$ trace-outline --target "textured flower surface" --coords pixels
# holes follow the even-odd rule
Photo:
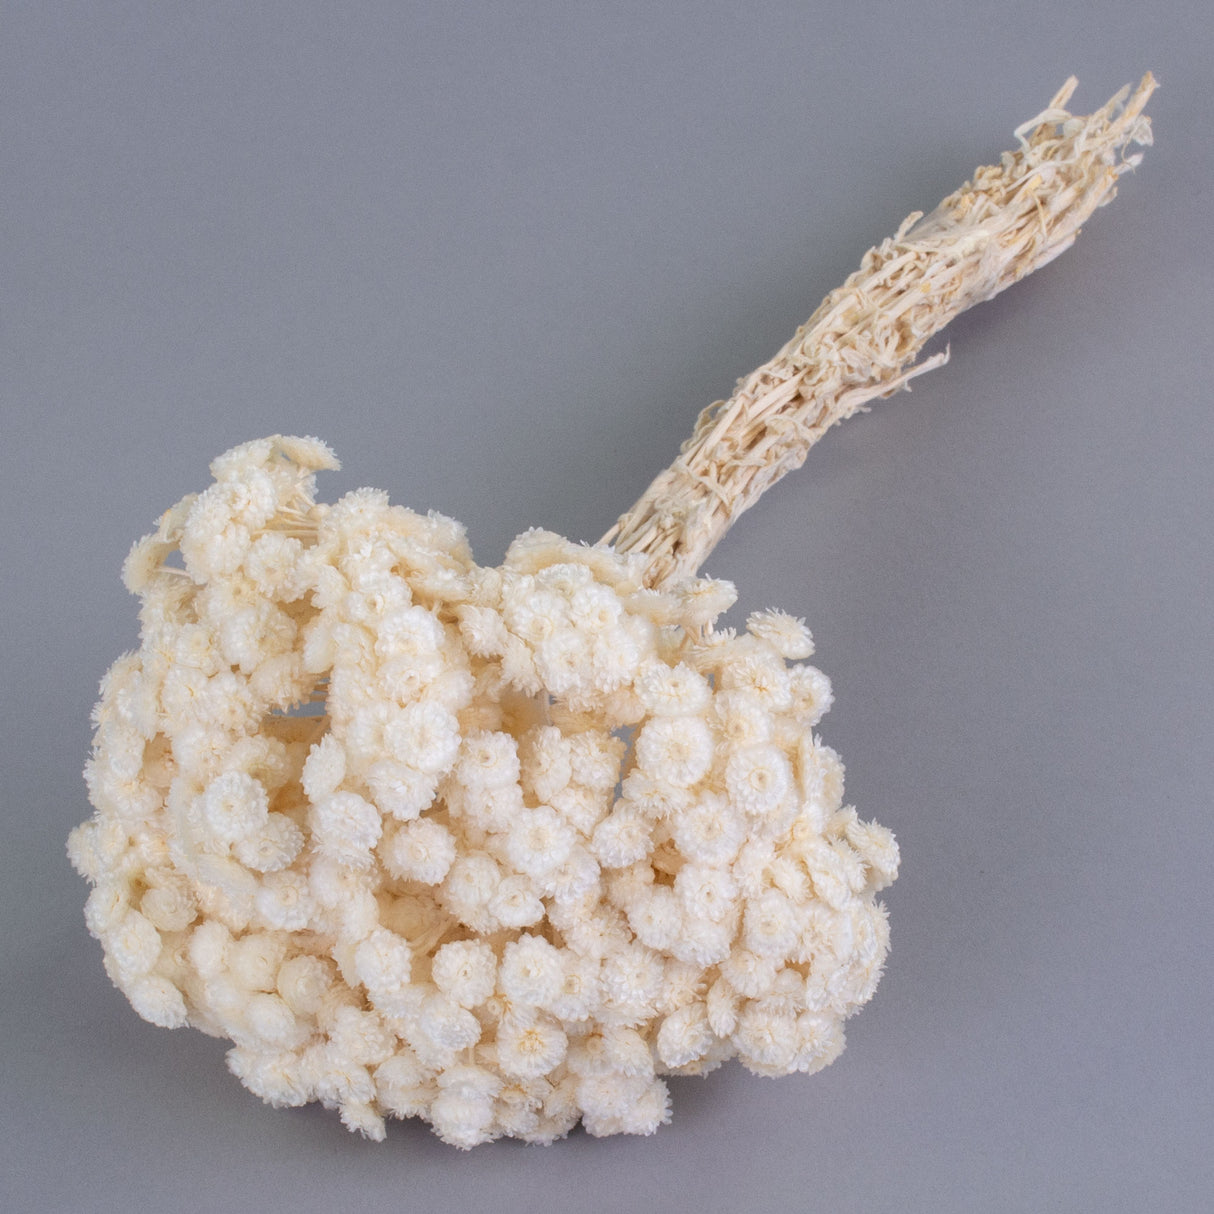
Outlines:
[[[813,653],[805,626],[779,612],[756,614],[743,634],[712,626],[734,597],[728,583],[694,578],[663,592],[645,588],[641,560],[534,530],[516,539],[499,568],[477,566],[457,522],[396,507],[374,489],[316,504],[314,472],[338,465],[322,442],[279,436],[242,445],[212,463],[213,485],[170,508],[126,560],[125,582],[141,598],[141,650],[121,657],[104,677],[86,779],[96,814],[71,834],[69,856],[92,885],[85,922],[104,947],[106,970],[143,1018],[168,1028],[187,1024],[232,1041],[228,1066],[250,1090],[276,1106],[324,1102],[353,1130],[381,1139],[386,1116],[424,1117],[444,1140],[462,1148],[503,1136],[550,1143],[581,1121],[591,1134],[650,1133],[670,1117],[664,1074],[703,1074],[733,1057],[763,1076],[816,1071],[843,1049],[842,1022],[872,996],[889,945],[885,909],[874,895],[897,876],[894,837],[842,805],[842,764],[812,732],[831,700],[827,677],[793,661]]]

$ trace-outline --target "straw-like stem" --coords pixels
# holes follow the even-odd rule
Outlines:
[[[911,213],[893,236],[865,254],[859,269],[833,292],[774,358],[739,381],[733,397],[705,408],[679,455],[602,540],[620,551],[645,554],[650,585],[662,586],[694,574],[734,520],[783,475],[802,464],[811,446],[833,425],[875,398],[891,395],[916,376],[945,362],[945,352],[915,363],[926,341],[966,308],[991,297],[1067,249],[1092,211],[1112,199],[1119,175],[1138,164],[1141,154],[1127,155],[1129,144],[1150,144],[1150,124],[1141,112],[1157,84],[1149,72],[1131,96],[1128,86],[1090,117],[1073,117],[1064,108],[1077,82],[1071,77],[1043,112],[1016,130],[1018,149],[1004,154],[999,165],[986,166],[927,215]]]

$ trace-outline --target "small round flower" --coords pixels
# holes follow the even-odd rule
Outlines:
[[[359,865],[369,863],[371,850],[379,839],[382,829],[380,814],[374,806],[355,793],[338,791],[310,809],[309,818],[312,845],[323,855],[346,864]]]
[[[704,968],[720,963],[729,955],[733,938],[736,933],[736,920],[734,916],[728,916],[718,921],[693,919],[685,916],[683,933],[673,942],[672,953],[679,961]]]
[[[375,646],[377,654],[384,660],[394,658],[421,659],[438,652],[444,644],[445,636],[443,625],[431,611],[419,606],[403,606],[391,611],[383,616],[378,625]]]
[[[745,830],[738,816],[723,797],[710,794],[671,819],[672,834],[681,853],[690,859],[708,865],[718,866],[732,862],[745,838]]]
[[[470,789],[491,789],[518,782],[520,766],[515,740],[507,733],[491,731],[478,731],[465,737],[456,772],[461,784]]]
[[[505,842],[506,855],[516,871],[535,878],[541,878],[562,864],[569,854],[575,840],[574,832],[551,807],[542,806],[535,809],[521,811],[510,826]]]
[[[612,868],[626,867],[644,858],[652,848],[652,825],[648,819],[634,810],[618,807],[595,828],[592,845],[594,853],[605,867]]]
[[[791,668],[788,672],[792,711],[802,728],[811,728],[817,724],[829,709],[833,701],[833,693],[829,677],[814,666],[800,665]]]
[[[651,646],[645,631],[634,626],[640,622],[625,620],[617,627],[595,636],[591,649],[591,670],[589,679],[582,679],[583,684],[590,684],[597,693],[613,692],[631,682],[634,677],[638,665]]]
[[[534,925],[544,919],[545,909],[530,879],[521,875],[504,878],[488,905],[488,911],[503,927],[518,928]]]
[[[153,975],[147,975],[134,979],[127,987],[125,992],[135,1011],[145,1020],[160,1027],[175,1028],[185,1025],[188,1020],[188,1013],[184,998],[179,988],[165,978]]]
[[[395,713],[384,730],[384,739],[390,756],[399,762],[423,773],[439,773],[447,771],[455,761],[460,745],[459,722],[453,713],[439,704],[427,700],[407,706]]]
[[[146,891],[140,901],[139,910],[159,931],[180,932],[191,925],[198,913],[197,900],[188,884],[182,880],[169,883],[153,885]]]
[[[534,659],[536,668],[548,691],[555,696],[566,696],[589,683],[593,686],[594,672],[594,651],[587,638],[567,627],[554,633],[539,643],[535,650]]]
[[[769,711],[783,711],[790,707],[792,700],[788,673],[782,659],[774,652],[764,646],[747,652],[735,660],[728,662],[722,672],[721,684],[724,689],[748,690],[755,694]]]
[[[376,804],[383,812],[403,822],[408,822],[416,818],[433,804],[437,792],[438,777],[392,759],[383,759],[373,764],[367,772],[366,779]]]
[[[900,859],[899,847],[892,832],[875,822],[863,822],[856,819],[847,826],[847,839],[859,854],[868,869],[868,884],[876,892],[889,886],[897,876]]]
[[[559,997],[563,985],[564,973],[560,951],[541,937],[525,934],[505,947],[499,972],[499,985],[503,994],[513,1002],[523,1007],[545,1007]]]
[[[522,775],[525,786],[540,803],[550,803],[552,798],[564,790],[572,778],[572,751],[569,742],[556,726],[546,725],[530,731],[526,737],[523,750]]]
[[[560,991],[547,1005],[551,1013],[562,1021],[573,1022],[584,1020],[590,1016],[598,1000],[598,961],[592,958],[565,955],[564,962],[564,973]]]
[[[714,750],[711,732],[703,720],[697,717],[662,717],[649,720],[643,727],[636,742],[636,756],[639,766],[646,772],[657,775],[673,786],[683,788],[693,785],[706,775],[713,762]]]
[[[736,948],[720,966],[722,976],[736,993],[750,999],[757,999],[767,994],[774,983],[777,971],[777,962],[768,956],[761,956],[744,948]]]
[[[647,662],[638,674],[636,682],[638,696],[649,713],[665,716],[698,716],[708,707],[712,692],[707,680],[683,662],[672,667],[657,659]]]
[[[497,1030],[497,1059],[503,1074],[508,1077],[521,1078],[534,1078],[548,1074],[563,1060],[567,1049],[567,1037],[557,1024],[542,1016],[535,1019],[519,1020],[509,1017]]]
[[[771,609],[753,613],[747,618],[747,630],[754,636],[767,642],[785,659],[796,660],[810,657],[814,651],[813,637],[803,621],[777,609]]]
[[[332,987],[335,976],[335,968],[332,962],[322,958],[305,954],[298,954],[285,961],[279,969],[276,979],[276,989],[285,1002],[297,1015],[306,1016],[313,1015],[319,1010],[326,995]]]
[[[624,749],[623,742],[602,729],[582,731],[571,736],[567,741],[572,781],[583,789],[596,792],[606,792],[614,788],[619,778],[620,763]]]
[[[311,747],[303,768],[301,783],[306,796],[313,802],[321,800],[336,791],[346,775],[346,754],[340,742],[334,734],[328,733]]]
[[[721,732],[725,739],[737,748],[766,742],[771,738],[772,725],[771,716],[757,695],[745,689],[719,692],[714,700],[713,707]]]
[[[570,827],[583,836],[592,835],[598,824],[605,818],[611,807],[610,797],[606,792],[600,792],[574,784],[568,786],[553,796],[550,801],[551,806]]]
[[[284,1001],[277,994],[255,993],[247,996],[243,1012],[243,1019],[250,1035],[264,1048],[283,1048],[298,1043],[300,1025],[298,1019]]]
[[[663,979],[663,965],[659,956],[651,950],[640,945],[632,945],[616,952],[604,959],[601,979],[606,998],[615,1004],[638,1010],[640,1020],[649,1014],[660,993]]]
[[[475,852],[456,857],[441,885],[443,905],[462,922],[476,930],[486,930],[495,922],[487,911],[487,905],[494,896],[501,881],[501,869],[492,857],[482,852]]]
[[[272,928],[289,931],[298,931],[307,927],[314,909],[310,898],[307,878],[302,874],[292,871],[270,873],[264,880],[254,899],[256,909],[262,920]]]
[[[412,952],[406,940],[385,928],[376,928],[357,945],[354,954],[354,973],[367,991],[374,1005],[381,1008],[387,1008],[393,996],[399,995],[409,981],[412,962]]]
[[[124,979],[131,979],[147,973],[153,968],[160,954],[162,943],[160,934],[149,920],[138,911],[128,910],[102,941],[108,956]]]
[[[260,873],[273,873],[290,865],[302,849],[304,842],[303,832],[290,818],[280,813],[271,813],[259,829],[236,842],[233,849],[234,856],[246,867]]]
[[[695,919],[705,919],[715,922],[723,918],[733,909],[737,895],[737,886],[727,870],[692,863],[683,866],[677,875],[674,884],[674,891],[687,914]]]
[[[682,619],[686,627],[693,629],[711,624],[737,600],[737,588],[730,582],[718,579],[698,578],[690,581],[680,588]]]
[[[604,632],[612,627],[620,617],[623,608],[618,596],[609,588],[598,583],[589,583],[576,589],[569,601],[569,615],[572,622],[581,632],[591,634]]]
[[[227,927],[216,919],[205,919],[192,930],[188,946],[188,958],[201,978],[208,979],[216,977],[226,969],[233,939]]]
[[[744,936],[748,948],[758,955],[780,959],[786,956],[796,947],[800,933],[800,924],[795,908],[786,896],[773,888],[748,904],[745,915]]]
[[[677,1009],[665,1018],[657,1034],[656,1043],[657,1054],[666,1066],[676,1068],[685,1066],[703,1057],[713,1045],[714,1035],[708,1024],[704,1003],[694,1002]]]
[[[494,1119],[493,1101],[487,1097],[467,1097],[454,1092],[441,1092],[429,1108],[429,1116],[435,1133],[446,1143],[464,1150],[491,1140],[490,1130]]]
[[[267,821],[268,809],[266,791],[259,782],[244,772],[234,771],[223,774],[210,782],[201,800],[201,815],[206,828],[220,842],[228,844],[237,842],[252,834]]]
[[[665,886],[654,886],[630,902],[625,908],[630,925],[639,940],[648,947],[660,951],[670,951],[684,928],[684,918],[681,907],[672,890]]]
[[[433,1042],[449,1050],[461,1050],[475,1044],[479,1039],[481,1032],[480,1024],[472,1013],[444,994],[436,992],[426,998],[421,1006],[418,1024],[420,1031]]]
[[[503,597],[503,614],[506,624],[513,633],[531,646],[541,645],[566,627],[566,610],[564,602],[558,594],[540,589],[528,578],[510,585]]]
[[[768,1008],[761,1002],[753,1003],[742,1012],[733,1037],[741,1061],[750,1069],[762,1074],[784,1074],[794,1070],[799,1043],[796,1020],[792,1015]]]
[[[278,970],[285,958],[288,942],[286,935],[278,932],[251,932],[232,942],[228,952],[228,966],[230,977],[247,990],[271,991],[275,989]]]
[[[726,765],[725,782],[731,803],[747,813],[758,816],[774,812],[783,803],[791,788],[791,769],[783,753],[772,745],[757,745],[742,748],[733,754]]]
[[[484,1003],[493,992],[496,982],[497,960],[491,947],[485,941],[457,941],[442,945],[435,953],[432,964],[432,979],[441,991],[463,1007],[472,1008]]]
[[[801,1073],[812,1074],[836,1060],[843,1050],[845,1042],[842,1022],[833,1016],[804,1012],[797,1017],[795,1067]]]
[[[429,818],[421,818],[404,824],[390,834],[380,847],[381,858],[388,872],[401,879],[417,881],[427,885],[436,885],[442,882],[450,869],[456,854],[455,842],[449,831],[441,824]]]

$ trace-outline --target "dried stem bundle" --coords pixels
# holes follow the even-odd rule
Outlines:
[[[1069,78],[1046,110],[1016,130],[1019,149],[1004,154],[999,165],[979,167],[972,179],[927,214],[911,213],[893,236],[866,253],[859,269],[831,294],[774,358],[739,381],[733,397],[705,408],[675,462],[659,475],[602,540],[620,551],[646,555],[648,584],[661,588],[694,574],[735,519],[786,473],[802,464],[811,446],[832,426],[875,398],[889,396],[915,377],[947,361],[947,351],[914,363],[927,340],[968,307],[989,298],[1068,249],[1091,212],[1113,199],[1119,175],[1138,164],[1141,155],[1125,155],[1128,144],[1150,144],[1150,123],[1141,113],[1157,83],[1148,72],[1131,96],[1128,86],[1090,117],[1074,117],[1063,108],[1078,82]]]

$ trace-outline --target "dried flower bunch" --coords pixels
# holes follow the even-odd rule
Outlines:
[[[694,574],[724,528],[838,419],[940,360],[906,369],[928,337],[957,312],[1056,255],[1129,164],[1124,145],[1146,142],[1149,77],[1128,102],[1123,94],[1087,120],[1068,116],[1063,92],[1004,160],[874,251],[783,351],[704,415],[683,454],[598,546],[535,530],[518,537],[497,569],[476,565],[459,523],[391,505],[383,492],[362,489],[329,506],[315,501],[315,472],[338,465],[323,442],[278,436],[241,445],[212,462],[213,485],[173,506],[129,554],[123,577],[141,601],[141,649],[118,660],[103,680],[87,783],[96,814],[71,834],[69,856],[92,885],[85,921],[103,946],[107,972],[144,1019],[230,1038],[229,1067],[253,1092],[277,1106],[323,1101],[352,1129],[382,1139],[385,1116],[424,1117],[444,1140],[463,1148],[504,1135],[550,1143],[581,1121],[591,1134],[651,1133],[670,1116],[665,1074],[703,1074],[733,1056],[763,1076],[820,1070],[843,1050],[843,1022],[872,996],[887,952],[889,927],[877,894],[895,878],[899,855],[892,835],[843,804],[843,764],[814,732],[832,697],[804,624],[776,610],[751,615],[742,633],[715,624],[736,597],[731,585]]]

